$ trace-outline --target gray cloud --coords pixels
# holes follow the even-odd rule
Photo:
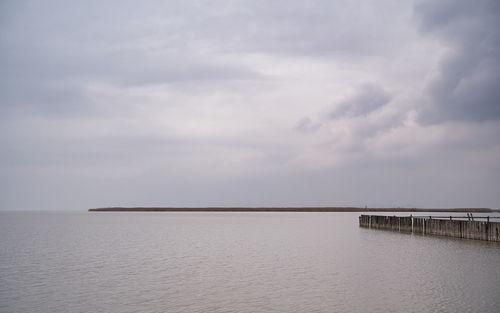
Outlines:
[[[244,50],[292,55],[319,56],[328,56],[344,54],[351,54],[358,55],[383,53],[398,46],[398,38],[403,35],[402,30],[392,26],[404,19],[405,5],[397,1],[388,1],[386,7],[379,6],[375,1],[332,1],[324,0],[308,2],[279,0],[271,2],[267,1],[245,1],[238,3],[238,7],[228,15],[209,16],[209,18],[200,22],[205,35],[213,38],[219,42],[222,49],[235,50],[239,51]],[[380,23],[376,17],[384,17],[384,23]],[[229,10],[234,7],[229,6]]]
[[[146,6],[140,10],[132,4],[120,2],[106,4],[89,2],[76,8],[63,1],[50,1],[45,3],[29,2],[2,2],[3,9],[10,13],[9,18],[2,21],[3,26],[0,32],[0,66],[2,73],[0,80],[0,92],[2,96],[0,110],[4,118],[14,112],[55,115],[72,115],[98,113],[97,107],[88,96],[86,88],[89,84],[107,84],[125,88],[161,84],[192,83],[197,84],[224,81],[263,79],[260,74],[240,63],[233,63],[227,60],[218,60],[203,53],[200,42],[190,36],[189,16],[201,13],[193,2],[182,5],[175,3],[157,4],[153,6]],[[178,13],[188,13],[181,20]],[[52,14],[55,9],[60,14]]]
[[[304,117],[302,118],[296,122],[294,129],[300,132],[307,133],[314,132],[318,130],[322,125],[322,123],[318,122],[314,122],[308,117]]]
[[[441,61],[439,75],[428,87],[430,103],[421,110],[421,121],[432,123],[449,120],[462,120],[483,121],[496,119],[500,118],[500,2],[492,0],[465,1],[420,1],[415,8],[415,14],[419,23],[420,31],[424,34],[434,36],[444,41],[449,47],[449,51]]]
[[[0,64],[3,74],[0,78],[0,92],[4,95],[0,107],[3,116],[13,112],[29,112],[37,114],[68,115],[99,113],[98,108],[87,95],[86,85],[101,83],[127,87],[161,84],[190,83],[198,85],[221,81],[248,80],[264,80],[259,70],[237,61],[230,61],[232,55],[262,53],[285,55],[316,56],[381,54],[395,47],[401,34],[391,25],[399,22],[401,14],[391,14],[391,9],[399,12],[406,9],[396,1],[391,1],[390,10],[384,9],[370,1],[363,1],[359,3],[322,1],[307,3],[296,1],[239,1],[233,2],[161,1],[139,8],[131,2],[115,1],[108,2],[90,1],[76,7],[63,1],[32,2],[2,1],[3,12],[9,12],[8,18],[3,19],[0,34]],[[386,15],[386,22],[382,24],[372,17]]]
[[[330,125],[339,119],[350,119],[358,117],[365,117],[388,104],[394,98],[390,94],[381,87],[372,83],[366,83],[358,86],[351,95],[344,100],[336,104],[334,109],[320,116],[318,120],[314,121],[309,117],[304,117],[300,119],[295,123],[294,130],[306,134],[311,134],[316,132],[326,125]],[[369,136],[374,135],[379,131],[396,126],[401,124],[401,114],[397,114],[389,119],[385,119],[383,125],[379,125],[380,123],[367,122],[363,123],[364,127],[359,127],[354,130],[358,135]]]
[[[388,103],[392,98],[385,90],[378,86],[373,84],[364,84],[357,89],[355,94],[343,102],[338,105],[336,109],[329,114],[329,118],[334,119],[341,117],[355,117],[369,114]]]

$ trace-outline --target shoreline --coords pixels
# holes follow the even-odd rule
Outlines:
[[[487,208],[384,208],[340,207],[109,207],[107,208],[94,208],[87,210],[90,212],[421,212],[462,213],[466,212],[479,213],[492,213],[497,211]]]

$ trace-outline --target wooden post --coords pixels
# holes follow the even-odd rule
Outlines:
[[[413,218],[411,213],[410,217],[411,221],[411,232],[413,235]]]

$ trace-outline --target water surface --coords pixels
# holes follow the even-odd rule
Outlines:
[[[232,213],[228,212],[208,213],[0,213],[0,312],[500,312],[500,244],[496,243],[440,237],[433,237],[359,228],[357,218],[360,213]]]

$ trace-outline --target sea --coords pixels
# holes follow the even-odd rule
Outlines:
[[[420,312],[500,312],[500,243],[435,236],[427,236],[362,228],[358,227],[358,213],[250,212],[0,212],[0,313],[55,312],[169,312]],[[408,213],[391,213],[387,215],[408,215]]]

